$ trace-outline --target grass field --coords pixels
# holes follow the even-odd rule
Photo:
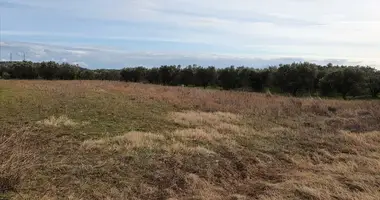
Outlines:
[[[101,81],[0,81],[0,199],[192,199],[228,199],[233,200],[256,199],[266,200],[285,199],[336,199],[341,200],[380,199],[380,101],[350,101],[288,98],[254,93],[236,92]]]

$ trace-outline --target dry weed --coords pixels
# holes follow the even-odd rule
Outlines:
[[[172,136],[181,140],[187,141],[187,140],[206,141],[211,142],[225,138],[225,137],[218,132],[218,131],[211,129],[206,129],[208,130],[197,128],[195,129],[186,129],[180,130],[182,129],[177,130],[172,133]]]
[[[188,126],[213,126],[219,124],[223,122],[236,122],[239,120],[239,116],[231,113],[219,112],[212,113],[200,112],[192,111],[189,111],[185,112],[175,112],[170,114],[170,118],[172,119],[177,123]]]
[[[106,138],[95,140],[87,140],[83,142],[82,147],[88,150],[97,149],[101,150],[116,151],[120,151],[124,150],[125,151],[130,149],[139,148],[156,148],[160,141],[162,141],[166,138],[164,136],[150,133],[140,132],[130,132],[123,135],[114,137]]]
[[[204,200],[209,199],[213,199],[217,200],[220,199],[224,199],[224,198],[221,192],[223,189],[215,186],[211,184],[207,181],[195,174],[187,174],[185,178],[185,181],[192,193],[195,194],[192,198]]]
[[[52,116],[47,119],[42,120],[37,122],[37,124],[46,126],[59,127],[64,126],[69,127],[73,127],[81,125],[87,125],[90,123],[88,122],[84,122],[80,123],[76,122],[73,120],[64,115],[58,117]]]
[[[180,154],[199,155],[203,155],[206,156],[213,155],[217,154],[213,151],[201,146],[197,146],[193,147],[192,146],[188,146],[181,142],[176,142],[168,146],[166,146],[163,148],[171,154]]]

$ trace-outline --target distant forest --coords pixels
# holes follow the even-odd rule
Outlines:
[[[138,82],[164,85],[196,87],[208,87],[219,88],[227,90],[240,90],[258,92],[268,92],[284,94],[288,94],[294,96],[314,96],[352,98],[366,97],[377,98],[380,92],[380,71],[370,67],[360,66],[338,66],[330,64],[324,66],[306,62],[301,63],[283,64],[262,69],[251,68],[242,66],[238,67],[217,68],[212,66],[207,67],[203,67],[195,65],[187,66],[164,65],[156,68],[134,67],[119,70],[111,69],[99,69],[93,70],[84,68],[66,63],[46,62],[36,63],[24,61],[20,62],[0,62],[0,79],[35,79],[58,80],[112,80],[132,82]]]

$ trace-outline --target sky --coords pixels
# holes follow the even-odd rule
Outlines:
[[[380,69],[380,1],[374,0],[248,0],[79,0],[0,0],[0,32],[1,60],[9,60],[12,53],[12,60],[22,60],[25,53],[26,60],[68,62],[91,68],[119,68],[137,66],[158,66],[166,64],[179,64],[184,65],[195,64],[206,66],[226,67],[232,65],[238,66],[263,67],[285,63],[306,61],[322,64],[331,62],[335,64],[369,65]]]

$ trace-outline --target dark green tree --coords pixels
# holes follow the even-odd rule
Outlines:
[[[57,73],[56,71],[55,76],[57,79],[66,80],[72,80],[76,79],[77,75],[77,74],[79,71],[79,67],[74,65],[70,65],[69,63],[61,63],[57,69]]]
[[[159,72],[160,82],[165,85],[170,85],[174,82],[173,81],[177,74],[176,75],[177,70],[177,66],[173,65],[169,66],[168,65],[164,65],[159,68]]]
[[[251,88],[251,69],[246,67],[239,67],[236,69],[237,73],[237,88]]]
[[[249,77],[250,79],[250,85],[253,91],[258,92],[262,92],[264,89],[267,83],[268,78],[267,75],[266,71],[255,70],[251,70],[250,73]]]
[[[366,77],[366,84],[372,97],[375,98],[377,98],[379,93],[380,93],[380,71],[373,71],[373,72],[368,74],[368,77]]]
[[[150,68],[152,69],[148,69],[146,75],[146,79],[149,83],[154,84],[158,84],[162,83],[160,81],[160,76],[159,69],[157,68]]]
[[[124,69],[120,71],[120,73],[122,80],[129,82],[140,82],[144,80],[147,72],[147,68],[146,70],[145,68],[140,66],[141,67],[131,68],[124,68]]]
[[[210,66],[206,68],[200,67],[196,68],[195,70],[196,86],[201,86],[205,88],[209,86],[215,85],[216,79],[217,79],[217,75],[215,67],[211,66]]]
[[[347,100],[347,96],[351,90],[351,92],[362,86],[365,79],[363,71],[359,68],[355,67],[344,67],[328,74],[323,78],[321,79],[320,84],[320,90],[322,95],[329,95],[337,93],[341,94],[342,98]]]
[[[38,69],[37,69],[39,77],[43,79],[51,80],[58,77],[54,76],[57,74],[59,66],[58,63],[56,63],[51,61],[49,62],[44,62],[40,63]]]
[[[38,76],[37,70],[35,66],[32,62],[22,61],[24,62],[13,62],[10,67],[10,71],[11,78],[20,79],[36,79]]]
[[[231,66],[231,67],[218,70],[218,78],[219,84],[223,89],[228,90],[234,89],[237,88],[238,73],[237,72],[234,66]]]
[[[195,73],[196,68],[190,65],[185,68],[181,70],[180,75],[181,78],[180,79],[182,84],[186,86],[194,85],[196,84],[195,78],[196,80]]]
[[[315,81],[317,74],[317,70],[315,64],[305,63],[294,63],[290,65],[280,65],[275,75],[275,85],[280,88],[282,92],[286,93],[290,93],[294,96],[297,96],[297,93],[301,91],[307,92],[310,94],[315,86]]]

